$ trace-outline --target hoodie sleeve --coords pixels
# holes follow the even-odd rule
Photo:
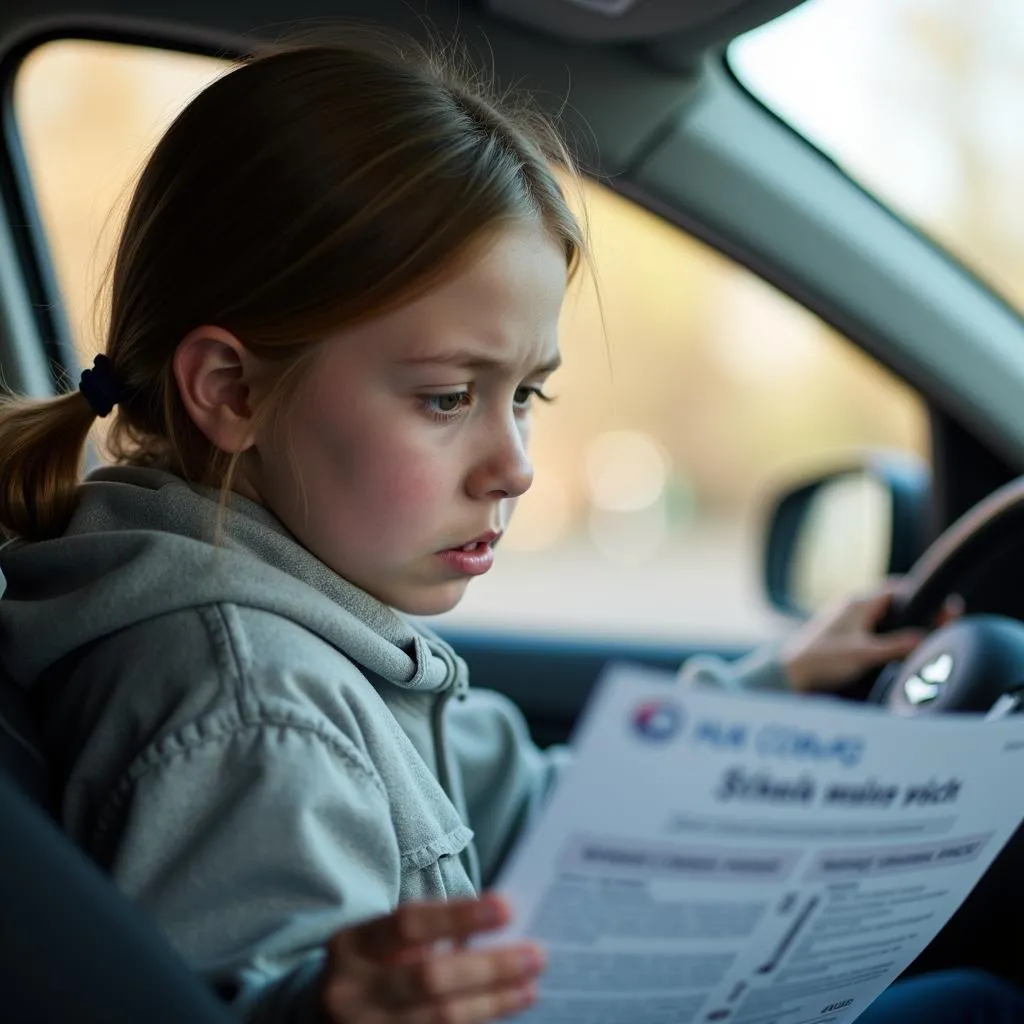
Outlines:
[[[689,658],[679,670],[678,680],[684,685],[709,686],[732,691],[788,691],[789,684],[781,662],[778,643],[769,643],[757,649],[745,657],[733,662],[711,656],[700,655]]]
[[[570,749],[560,745],[541,750],[532,740],[524,716],[512,701],[497,692],[471,688],[463,701],[454,701],[449,712],[448,731],[450,747],[461,772],[469,817],[475,836],[484,886],[492,882],[516,839],[541,808],[572,759]],[[769,644],[736,662],[705,656],[690,658],[679,671],[679,681],[684,685],[714,686],[735,691],[783,691],[789,687],[778,654],[777,645]]]
[[[483,885],[490,885],[519,834],[539,811],[572,757],[566,747],[556,746],[541,750],[532,740],[524,716],[510,699],[494,691],[471,688],[463,699],[450,703],[447,716],[447,732],[449,751],[460,772],[470,825],[474,832]]]
[[[315,992],[324,942],[337,930],[393,909],[398,902],[399,855],[383,785],[357,748],[327,730],[290,723],[245,725],[230,729],[192,727],[160,742],[140,756],[100,823],[116,836],[116,854],[110,867],[117,884],[161,923],[182,955],[221,993],[232,998],[238,1018],[252,1024],[320,1024]]]

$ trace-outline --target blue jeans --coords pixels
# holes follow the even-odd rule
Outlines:
[[[979,970],[959,969],[922,975],[894,985],[883,993],[857,1020],[856,1024],[1024,1024],[1024,992],[1003,980]]]

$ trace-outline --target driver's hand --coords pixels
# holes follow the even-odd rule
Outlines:
[[[892,580],[873,593],[836,602],[802,626],[785,643],[781,652],[781,662],[791,688],[797,692],[835,692],[856,681],[864,672],[881,667],[888,662],[906,658],[926,636],[926,630],[906,629],[885,633],[874,632],[892,600],[896,585]],[[963,601],[954,595],[948,599],[937,619],[936,626],[944,625],[962,613]]]

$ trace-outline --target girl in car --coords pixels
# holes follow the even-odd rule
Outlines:
[[[487,1021],[532,1003],[544,955],[533,943],[469,950],[465,940],[508,920],[509,908],[486,888],[512,843],[554,785],[565,754],[536,749],[516,708],[497,694],[468,688],[464,664],[445,642],[411,619],[452,609],[473,577],[488,571],[514,505],[533,480],[527,452],[531,412],[560,361],[556,328],[567,284],[587,258],[584,232],[562,193],[572,163],[553,131],[525,108],[505,109],[410,42],[364,41],[283,47],[241,64],[194,99],[158,143],[136,186],[114,264],[106,346],[76,390],[51,400],[10,400],[0,413],[0,527],[16,541],[2,550],[7,591],[0,605],[0,661],[43,707],[43,734],[63,776],[62,822],[71,835],[160,925],[177,948],[249,1021]],[[734,671],[706,661],[692,675],[727,686],[835,688],[859,672],[910,652],[918,634],[872,635],[887,596],[849,603]],[[95,418],[111,415],[112,465],[79,480],[83,451]]]

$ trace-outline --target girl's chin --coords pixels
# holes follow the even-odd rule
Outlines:
[[[465,595],[469,580],[447,581],[441,586],[417,588],[409,594],[400,596],[399,600],[389,602],[393,608],[402,613],[419,617],[441,615],[456,608]]]

